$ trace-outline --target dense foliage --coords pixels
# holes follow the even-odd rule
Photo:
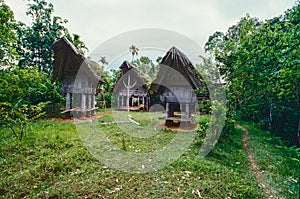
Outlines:
[[[217,65],[228,84],[228,93],[227,93],[229,112],[229,116],[239,118],[248,121],[252,121],[259,125],[263,128],[283,137],[291,144],[296,144],[300,145],[299,135],[300,127],[299,113],[300,107],[299,90],[300,74],[299,70],[300,60],[300,6],[299,2],[293,8],[287,11],[284,15],[262,22],[255,18],[252,18],[248,15],[240,20],[237,24],[229,28],[226,33],[218,32],[209,37],[205,47],[215,58]]]
[[[0,68],[1,70],[1,66],[6,66],[10,63],[14,61],[16,54],[16,36],[14,32],[14,24],[15,22],[13,13],[10,9],[4,2],[3,0],[0,0]]]
[[[27,15],[31,16],[33,22],[28,26],[21,22],[16,22],[13,13],[3,0],[0,0],[0,66],[0,120],[0,124],[9,128],[17,138],[21,140],[29,123],[43,116],[48,105],[57,103],[61,101],[62,97],[59,93],[59,85],[52,79],[51,75],[53,68],[53,56],[52,47],[53,43],[61,37],[65,36],[81,51],[87,50],[84,43],[80,40],[80,36],[76,34],[70,34],[67,29],[63,26],[67,21],[56,16],[52,16],[54,11],[53,5],[44,0],[29,0]]]
[[[156,64],[154,64],[152,60],[149,57],[145,56],[141,56],[140,58],[133,61],[132,64],[144,74],[147,76],[145,77],[151,80],[154,80],[155,77],[157,72],[158,72],[158,63]]]
[[[68,30],[64,26],[68,21],[57,16],[53,16],[54,8],[52,4],[44,0],[29,0],[28,9],[26,14],[31,17],[32,21],[31,25],[27,26],[19,21],[16,26],[19,44],[19,48],[18,51],[22,58],[19,62],[19,65],[24,68],[38,66],[39,71],[43,71],[50,75],[51,75],[53,68],[53,56],[52,47],[53,43],[59,39],[63,36],[66,36],[80,51],[84,53],[87,49],[83,42],[80,40],[80,36],[76,34],[70,34]]]
[[[17,138],[21,140],[23,136],[26,131],[27,125],[34,120],[39,118],[45,114],[45,109],[47,104],[52,103],[56,103],[60,101],[61,97],[58,91],[58,85],[53,84],[44,72],[39,72],[36,68],[28,69],[9,68],[7,69],[0,70],[0,125],[3,125],[9,128]]]

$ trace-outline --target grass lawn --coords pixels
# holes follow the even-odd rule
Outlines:
[[[284,145],[281,139],[271,136],[269,132],[263,131],[256,128],[250,124],[244,123],[243,126],[247,128],[250,134],[250,138],[249,142],[255,156],[261,168],[264,172],[264,176],[266,179],[274,188],[278,193],[286,198],[300,198],[300,187],[299,183],[300,177],[300,164],[299,157],[300,151],[298,148],[298,154],[296,153],[297,149],[293,147],[289,148]]]
[[[89,153],[82,140],[86,140],[85,131],[79,130],[83,126],[86,130],[91,124],[83,123],[76,126],[72,123],[66,123],[48,120],[39,120],[31,126],[24,140],[20,143],[12,136],[10,131],[4,128],[0,128],[0,196],[6,198],[137,198],[262,198],[262,191],[258,186],[252,173],[249,169],[246,152],[242,145],[242,132],[238,130],[230,135],[224,136],[209,155],[204,158],[199,158],[199,150],[204,137],[203,127],[197,130],[197,135],[193,142],[180,158],[163,168],[155,172],[139,173],[122,172],[111,168],[102,163]],[[299,187],[293,182],[297,179],[298,165],[294,159],[293,152],[288,150],[281,153],[281,148],[276,146],[271,136],[259,132],[251,136],[251,145],[257,148],[258,161],[263,165],[275,186],[288,198],[298,198],[294,192]],[[160,128],[153,134],[146,133],[139,137],[133,137],[120,131],[125,128],[135,136],[132,124],[116,125],[104,125],[100,123],[113,121],[112,115],[105,114],[93,123],[102,129],[115,147],[130,152],[151,152],[162,148],[176,136],[176,131]],[[143,113],[131,113],[133,119],[145,127],[150,126],[157,117],[152,115],[148,116]],[[263,163],[263,151],[268,153],[274,163],[274,168]],[[86,136],[90,131],[92,136],[100,135],[98,131],[87,130]],[[201,116],[200,121],[209,121],[209,116]],[[285,163],[278,167],[278,163]],[[288,181],[285,185],[281,184]],[[80,135],[77,130],[81,131]]]

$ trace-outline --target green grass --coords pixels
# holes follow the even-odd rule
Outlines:
[[[264,172],[264,175],[267,180],[275,189],[278,193],[286,198],[299,198],[300,190],[299,182],[300,176],[300,162],[299,160],[300,150],[294,147],[286,147],[281,139],[273,136],[268,132],[257,129],[253,124],[244,123],[243,126],[247,128],[250,134],[250,138],[249,143],[252,148],[254,153],[261,168]]]
[[[204,136],[201,130],[191,146],[178,160],[156,172],[139,174],[123,172],[109,168],[92,156],[84,146],[74,124],[70,123],[63,123],[47,120],[40,120],[32,125],[24,140],[20,142],[14,138],[8,130],[0,127],[0,195],[4,198],[20,198],[24,197],[31,198],[199,198],[198,193],[204,198],[262,198],[262,193],[247,165],[246,153],[241,144],[242,132],[238,131],[229,136],[222,138],[210,154],[205,158],[199,158],[198,153]],[[120,127],[113,125],[104,126],[99,123],[113,120],[111,115],[107,114],[96,120],[96,124],[101,126],[117,147],[122,148],[125,140],[125,148],[129,151],[151,151],[159,149],[173,138],[175,133],[163,128],[152,138],[131,138],[125,133],[120,132]],[[147,120],[145,113],[132,113],[132,118],[146,126],[150,124],[152,119]],[[209,116],[203,116],[200,121],[209,121]],[[267,145],[268,150],[278,150],[272,146]],[[253,144],[261,143],[257,140]],[[281,158],[285,160],[284,154]]]

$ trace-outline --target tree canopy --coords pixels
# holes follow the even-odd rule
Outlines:
[[[4,0],[0,0],[0,65],[3,66],[7,65],[10,63],[14,61],[16,54],[17,56],[16,47],[17,38],[14,31],[14,27],[15,21],[13,12],[4,2]]]
[[[210,36],[208,41],[205,46],[206,51],[213,55],[222,76],[223,74],[228,85],[227,99],[228,97],[228,105],[231,115],[247,121],[252,121],[258,124],[263,128],[271,130],[272,132],[285,138],[292,144],[300,144],[299,135],[300,126],[299,113],[300,108],[299,93],[300,72],[299,74],[300,54],[299,48],[300,44],[300,7],[299,2],[292,8],[286,11],[284,15],[262,22],[247,15],[240,20],[237,24],[229,28],[227,33],[217,32]]]
[[[39,71],[43,71],[50,75],[53,69],[53,58],[52,47],[53,43],[59,39],[63,36],[66,36],[83,54],[87,49],[84,43],[80,40],[80,36],[77,34],[70,34],[68,30],[63,26],[69,21],[62,18],[54,15],[54,8],[53,4],[49,3],[45,0],[29,0],[28,9],[26,14],[31,17],[32,21],[31,26],[26,26],[19,21],[17,31],[20,48],[19,47],[19,52],[22,58],[19,62],[19,65],[24,68],[29,67],[38,66]]]
[[[15,21],[13,13],[3,0],[0,0],[0,82],[0,124],[10,128],[16,137],[22,139],[24,132],[25,134],[27,124],[32,121],[37,119],[45,114],[46,107],[49,103],[54,104],[60,102],[62,98],[59,92],[60,85],[52,79],[53,59],[52,44],[62,36],[68,37],[79,50],[84,53],[87,49],[84,43],[80,39],[79,34],[70,34],[63,25],[68,21],[56,16],[53,16],[54,8],[52,4],[44,0],[29,0],[28,9],[26,14],[32,18],[32,23],[28,26],[21,22]]]

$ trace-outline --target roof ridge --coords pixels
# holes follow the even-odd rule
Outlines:
[[[76,59],[83,59],[78,62],[81,62],[81,67],[84,62],[84,66],[86,66],[90,72],[91,72],[94,77],[95,78],[101,80],[99,81],[103,81],[101,74],[98,74],[93,68],[90,64],[90,61],[77,49],[71,41],[66,38],[68,37],[63,36],[53,44],[54,50],[55,48],[55,46],[62,42],[67,47],[68,47],[74,52],[76,56],[80,56]]]
[[[168,73],[168,70],[162,68],[163,65],[167,66],[175,70],[185,77],[190,83],[193,88],[201,88],[203,85],[203,79],[192,63],[186,55],[177,48],[174,45],[166,54],[162,59],[158,73],[158,75],[154,81],[155,82],[159,82],[163,81],[163,80]]]

